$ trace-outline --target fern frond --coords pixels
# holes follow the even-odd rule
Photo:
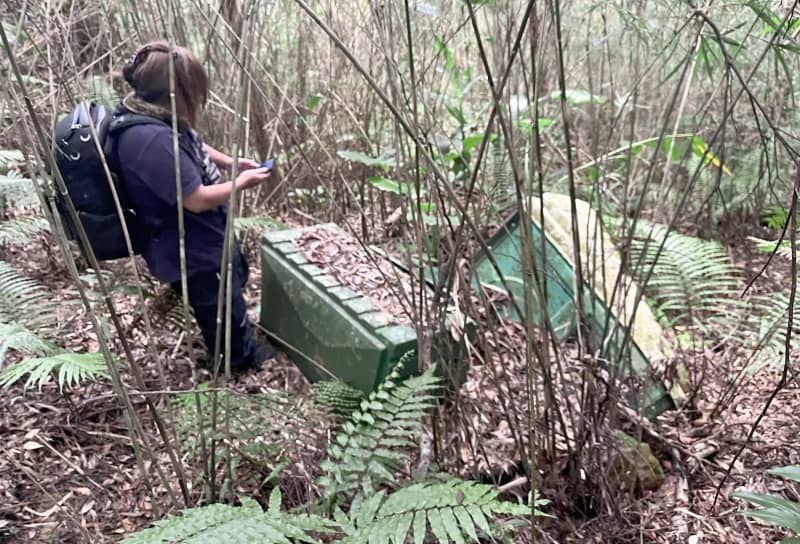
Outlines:
[[[163,520],[155,522],[153,527],[141,531],[124,540],[122,544],[228,544],[232,542],[250,542],[262,544],[290,544],[294,542],[319,543],[315,536],[331,532],[332,523],[313,515],[293,515],[282,513],[273,507],[272,502],[280,502],[279,494],[277,501],[271,498],[271,507],[265,513],[254,499],[242,498],[240,508],[224,504],[217,504],[185,510],[179,515],[173,515]]]
[[[516,189],[509,155],[504,143],[499,140],[492,144],[491,153],[491,161],[493,184],[490,190],[490,201],[495,209],[503,211],[513,205]]]
[[[17,167],[24,162],[25,158],[22,152],[18,150],[4,150],[0,149],[0,174],[6,173],[13,168]]]
[[[762,222],[768,227],[775,230],[779,230],[783,229],[789,219],[790,209],[780,206],[773,206],[765,211],[762,217]],[[800,217],[799,213],[797,217]]]
[[[0,204],[17,206],[18,207],[33,207],[38,205],[39,201],[32,180],[24,177],[18,171],[10,170],[5,174],[0,176]]]
[[[350,497],[363,493],[366,497],[371,495],[380,484],[395,479],[390,469],[397,468],[407,457],[406,450],[413,445],[409,437],[420,429],[422,419],[435,405],[437,398],[436,393],[441,384],[440,378],[435,377],[433,367],[421,375],[399,382],[403,364],[399,364],[385,382],[363,402],[360,408],[344,426],[328,450],[328,459],[319,465],[326,473],[317,480],[325,498],[331,499],[340,494]]]
[[[102,355],[98,353],[78,353],[63,351],[52,355],[24,360],[0,371],[0,388],[7,388],[20,381],[28,374],[28,378],[24,385],[26,389],[31,386],[41,387],[50,376],[54,376],[62,391],[65,386],[73,387],[83,381],[107,376],[105,363]]]
[[[750,240],[754,242],[756,250],[762,253],[768,253],[770,254],[774,252],[779,256],[783,258],[790,259],[792,258],[791,244],[791,240],[771,241],[762,239],[755,237],[749,237]]]
[[[349,385],[339,380],[325,380],[312,384],[311,391],[312,397],[316,403],[328,409],[331,413],[342,416],[351,416],[360,406],[362,402],[366,397],[364,392]]]
[[[779,365],[783,363],[783,357],[785,350],[788,319],[789,297],[789,292],[777,292],[753,297],[746,308],[746,319],[733,328],[727,339],[759,352],[758,359],[763,362]],[[796,349],[800,348],[800,305],[795,305],[794,312],[791,348]]]
[[[236,217],[234,220],[234,226],[237,236],[250,231],[282,230],[284,227],[279,221],[267,216],[253,216],[249,217]]]
[[[738,298],[738,272],[731,264],[725,249],[718,243],[671,232],[667,235],[667,228],[662,225],[641,221],[637,226],[634,238],[631,242],[631,262],[633,266],[639,265],[634,272],[640,282],[644,280],[644,276],[654,264],[653,272],[644,288],[659,302],[659,310],[669,315],[673,323],[692,324],[704,329],[706,320],[718,319],[730,313],[731,301]],[[663,242],[664,246],[659,256],[658,251]]]
[[[0,322],[9,324],[17,322],[36,333],[55,334],[57,327],[59,306],[53,299],[52,294],[40,283],[17,272],[12,265],[0,260]]]
[[[30,355],[45,355],[53,351],[54,346],[20,324],[16,323],[9,324],[5,323],[0,323],[0,362],[3,361],[5,354],[8,349],[12,349]]]
[[[30,243],[35,236],[45,232],[49,232],[49,225],[46,219],[40,218],[23,217],[1,222],[0,223],[0,244],[23,245]]]
[[[380,492],[365,500],[354,503],[350,513],[351,524],[344,528],[349,534],[339,542],[350,544],[404,544],[410,536],[416,542],[463,543],[468,540],[478,542],[481,534],[488,538],[501,537],[504,530],[496,521],[499,516],[528,516],[531,512],[530,506],[498,500],[499,490],[494,486],[465,481],[454,480],[447,482],[414,484],[400,489],[388,496]],[[539,508],[548,502],[537,499],[535,513],[540,516],[546,515]]]
[[[208,391],[208,384],[200,384],[200,392],[180,394],[175,398],[175,420],[178,433],[182,438],[180,442],[181,448],[191,459],[198,458],[202,454],[200,436],[217,441],[218,458],[222,463],[228,455],[238,464],[243,461],[254,462],[263,473],[273,471],[286,461],[289,449],[286,445],[303,443],[310,444],[317,440],[314,433],[320,417],[302,405],[302,401],[291,399],[285,393],[276,391],[245,395],[226,390]],[[213,418],[213,408],[216,402],[216,423]]]

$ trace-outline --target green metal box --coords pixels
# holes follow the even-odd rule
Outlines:
[[[309,263],[294,243],[306,230],[323,228],[332,230],[342,237],[349,236],[335,225],[324,225],[266,233],[262,239],[262,282],[261,325],[271,332],[308,379],[314,381],[335,377],[365,392],[373,391],[390,372],[399,359],[417,346],[416,332],[412,327],[388,324],[369,298],[341,285],[334,276],[325,273],[317,264]],[[415,357],[404,366],[407,374],[417,372],[417,362]]]
[[[622,322],[618,313],[622,303],[610,309],[603,297],[604,288],[593,288],[586,284],[578,288],[570,252],[567,248],[571,242],[567,201],[560,195],[545,195],[545,213],[550,218],[547,234],[542,231],[540,217],[532,217],[531,239],[534,249],[534,266],[539,274],[543,274],[546,285],[546,301],[540,301],[534,291],[533,319],[535,323],[542,324],[546,314],[549,318],[555,335],[560,342],[575,335],[576,293],[580,291],[586,311],[590,337],[610,361],[618,361],[622,364],[613,369],[620,378],[632,375],[640,376],[644,384],[643,399],[629,399],[647,415],[652,417],[674,406],[671,396],[662,383],[650,379],[651,359],[663,359],[657,340],[661,337],[661,330],[643,301],[638,307],[637,320],[627,335],[626,324],[633,320],[629,317]],[[489,243],[494,263],[481,251],[474,262],[475,286],[490,287],[505,291],[505,286],[521,308],[525,299],[521,253],[521,233],[519,216],[514,215],[495,235]],[[619,271],[613,269],[614,249],[604,240],[597,231],[602,228],[587,204],[578,200],[579,223],[590,226],[581,229],[580,233],[583,238],[589,233],[590,242],[582,240],[584,244],[605,245],[602,263],[597,267],[602,270],[608,269],[611,284]],[[503,308],[508,319],[523,320],[510,304]],[[592,255],[584,247],[583,255]],[[494,264],[503,273],[498,274]]]

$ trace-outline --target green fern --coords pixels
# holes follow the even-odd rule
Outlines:
[[[28,376],[25,386],[42,386],[50,376],[54,376],[60,388],[74,386],[84,380],[95,379],[106,376],[106,369],[103,357],[96,353],[74,353],[58,347],[52,340],[58,336],[59,326],[59,312],[64,304],[54,300],[52,294],[42,284],[17,272],[11,264],[0,260],[0,363],[4,360],[8,348],[36,357],[16,363],[0,372],[0,387],[9,387]]]
[[[0,149],[0,174],[6,173],[12,169],[17,167],[24,162],[25,158],[22,152],[18,150],[4,150]]]
[[[293,399],[281,392],[273,391],[266,393],[244,395],[228,390],[207,391],[208,384],[201,384],[199,392],[178,395],[175,400],[175,420],[180,440],[181,449],[189,459],[202,459],[201,436],[208,440],[214,440],[219,465],[211,468],[220,469],[230,457],[234,470],[245,463],[262,475],[277,473],[292,453],[292,444],[312,444],[322,440],[315,430],[322,425],[309,425],[309,422],[322,422],[324,418],[310,409],[301,400]],[[213,408],[216,397],[216,421],[214,425]]]
[[[0,261],[0,323],[19,323],[34,332],[52,335],[57,333],[59,304],[53,300],[52,294],[40,283],[17,272],[10,263]]]
[[[414,484],[400,489],[388,496],[382,491],[354,504],[349,514],[348,523],[340,519],[347,536],[337,542],[345,544],[404,544],[410,536],[415,543],[432,542],[443,544],[481,541],[480,534],[490,539],[503,535],[503,528],[494,521],[501,515],[518,516],[528,516],[531,512],[530,506],[498,500],[499,491],[494,486],[457,480],[447,482],[425,483]],[[547,501],[537,500],[535,512],[538,516],[546,515],[537,508],[545,505]]]
[[[379,388],[363,401],[360,408],[345,425],[328,450],[328,460],[319,465],[326,473],[317,480],[325,498],[331,499],[340,494],[352,498],[360,493],[370,496],[380,484],[395,480],[391,470],[398,467],[407,457],[406,450],[414,445],[409,437],[420,429],[422,419],[435,405],[437,397],[434,393],[441,386],[441,379],[435,376],[433,367],[421,375],[399,382],[403,366],[402,361]]]
[[[763,224],[772,229],[779,230],[783,229],[789,219],[789,209],[781,206],[774,206],[766,210],[762,217]]]
[[[779,256],[786,259],[792,259],[791,240],[786,239],[779,242],[766,240],[755,237],[748,237],[754,244],[756,250],[762,253],[770,254],[774,252]],[[798,253],[800,253],[800,243],[798,243]]]
[[[281,500],[280,493],[276,487],[272,493],[268,509],[266,513],[254,499],[242,498],[240,508],[222,504],[217,504],[185,510],[179,515],[174,515],[155,523],[153,527],[135,534],[124,540],[122,544],[228,544],[232,542],[243,543],[274,544],[289,544],[296,542],[316,543],[320,541],[314,535],[327,535],[336,524],[314,515],[299,515],[287,514],[280,511]]]
[[[278,230],[282,230],[285,228],[283,224],[273,218],[266,216],[253,216],[249,217],[236,217],[234,220],[234,226],[237,236],[238,236],[246,232],[255,231]]]
[[[32,386],[42,387],[51,376],[55,377],[61,391],[65,386],[73,387],[84,381],[92,380],[107,376],[105,363],[102,355],[98,353],[76,353],[62,350],[62,351],[48,356],[29,359],[15,364],[5,369],[0,372],[0,388],[7,388],[23,379],[27,374],[28,378],[24,385],[26,389]]]
[[[327,473],[317,481],[322,489],[321,501],[313,509],[329,510],[331,497],[344,495],[355,496],[346,515],[338,506],[333,509],[333,519],[280,511],[281,499],[276,487],[266,513],[254,500],[244,499],[240,508],[224,505],[213,505],[187,510],[180,516],[172,516],[125,540],[123,544],[255,542],[261,543],[328,542],[347,544],[405,544],[411,536],[415,543],[432,542],[463,542],[504,536],[505,528],[499,521],[501,517],[530,516],[531,506],[499,501],[499,489],[488,485],[451,479],[414,483],[390,493],[383,489],[376,492],[376,486],[395,479],[390,471],[407,457],[401,452],[413,444],[408,438],[420,425],[420,421],[436,400],[433,390],[440,388],[440,380],[434,376],[432,369],[419,376],[400,381],[403,364],[412,356],[413,351],[404,357],[380,388],[367,399],[329,449],[329,460],[320,465]],[[178,398],[177,413],[192,409],[197,398],[188,394]],[[539,510],[548,502],[535,497],[531,499],[536,516],[546,515]],[[261,439],[270,434],[261,426]],[[240,437],[238,430],[232,430],[230,436]],[[207,391],[200,396],[213,394]]]
[[[738,491],[731,496],[750,502],[760,509],[742,512],[746,516],[761,520],[788,529],[796,535],[800,534],[800,503],[786,499],[777,495],[756,493],[745,491]],[[800,482],[800,466],[789,466],[786,467],[768,470],[768,474],[776,475],[795,482]],[[800,536],[783,538],[780,544],[797,544],[800,540]]]
[[[21,246],[30,243],[38,235],[49,231],[49,224],[46,219],[31,217],[21,217],[0,223],[0,244],[9,244]]]
[[[732,326],[727,340],[747,347],[756,351],[756,360],[761,363],[769,363],[777,365],[783,365],[788,320],[789,292],[777,292],[764,295],[755,296],[750,299],[744,313],[746,318]],[[800,304],[796,304],[794,310],[791,349],[800,349]]]
[[[731,264],[724,248],[717,242],[704,240],[672,232],[667,237],[667,228],[662,225],[640,221],[631,243],[631,262],[634,267],[638,264],[635,274],[640,281],[645,280],[644,275],[655,265],[645,288],[659,303],[657,310],[669,316],[673,324],[692,324],[706,331],[705,322],[725,319],[735,312],[732,305],[738,297],[738,272]],[[658,251],[663,241],[664,246],[659,256]]]
[[[0,174],[0,212],[4,207],[13,206],[23,208],[36,207],[39,202],[32,180],[24,177],[17,170],[11,170],[4,174]]]
[[[326,408],[334,414],[342,416],[351,416],[360,406],[366,396],[364,392],[349,385],[339,380],[326,380],[314,383],[311,388],[312,397],[316,403]]]
[[[20,324],[16,323],[9,324],[5,323],[0,323],[0,362],[4,360],[5,354],[8,349],[12,349],[30,355],[36,355],[41,356],[53,352],[54,346]]]

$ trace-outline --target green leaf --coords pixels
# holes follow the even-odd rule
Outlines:
[[[440,510],[435,508],[428,510],[428,520],[433,534],[437,539],[439,543],[448,544],[448,534]]]
[[[483,532],[487,534],[491,534],[491,529],[489,524],[480,506],[472,504],[469,504],[466,508],[474,522]]]
[[[74,386],[85,380],[92,380],[102,377],[107,377],[105,362],[101,353],[76,353],[64,351],[53,355],[29,359],[15,364],[0,372],[0,388],[8,388],[28,374],[28,379],[23,387],[37,386],[41,387],[51,375],[55,375],[60,388],[67,386]]]
[[[382,191],[402,195],[412,195],[413,187],[409,184],[397,181],[381,176],[371,176],[366,179],[373,186]]]
[[[439,510],[443,524],[449,536],[456,544],[464,544],[464,540],[461,533],[458,522],[451,509],[447,508],[443,508]]]
[[[775,468],[767,470],[767,474],[774,475],[797,482],[800,482],[800,465],[796,465],[794,466],[790,466],[778,468]]]
[[[321,95],[314,94],[314,95],[309,96],[307,103],[307,105],[308,109],[313,111],[318,105],[322,99]]]
[[[476,134],[464,138],[462,146],[462,153],[467,154],[471,152],[475,148],[479,146],[483,140],[483,134]]]
[[[359,163],[371,167],[380,167],[386,169],[391,168],[396,166],[395,158],[383,155],[379,157],[375,158],[370,157],[364,153],[359,151],[341,150],[337,152],[338,156],[346,160]]]
[[[424,544],[425,538],[427,534],[427,516],[425,510],[420,510],[415,513],[413,528],[414,544]]]
[[[464,506],[457,506],[453,512],[462,529],[473,541],[478,542],[479,540],[477,533],[475,530],[475,524]]]
[[[395,525],[391,538],[392,541],[396,544],[405,544],[407,536],[412,526],[415,516],[414,512],[408,512],[401,515],[396,516]]]
[[[460,127],[466,126],[466,121],[462,111],[460,107],[457,107],[449,105],[445,107],[450,114],[458,123]]]
[[[274,513],[280,513],[281,509],[282,499],[280,488],[278,485],[272,491],[270,495],[269,504],[269,512]]]
[[[437,55],[442,54],[445,59],[445,64],[448,71],[452,73],[456,71],[456,66],[454,57],[453,53],[447,46],[442,38],[436,35],[434,42],[434,50]]]

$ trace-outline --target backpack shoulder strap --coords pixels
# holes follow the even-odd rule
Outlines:
[[[166,122],[156,118],[126,111],[120,114],[115,114],[108,124],[107,137],[104,142],[104,153],[108,156],[112,156],[114,148],[114,140],[118,133],[125,129],[133,126],[153,124],[158,125],[168,126]]]
[[[150,124],[156,124],[168,126],[166,122],[156,118],[144,115],[128,112],[127,112],[114,116],[109,125],[109,133],[113,133],[132,126]]]
[[[104,150],[107,156],[112,156],[115,136],[121,131],[125,129],[133,126],[150,124],[161,125],[172,130],[172,126],[163,120],[140,114],[125,111],[114,116],[109,124],[107,132],[108,136],[105,141]],[[179,145],[188,155],[194,159],[194,155],[190,144],[182,136],[179,140]]]

